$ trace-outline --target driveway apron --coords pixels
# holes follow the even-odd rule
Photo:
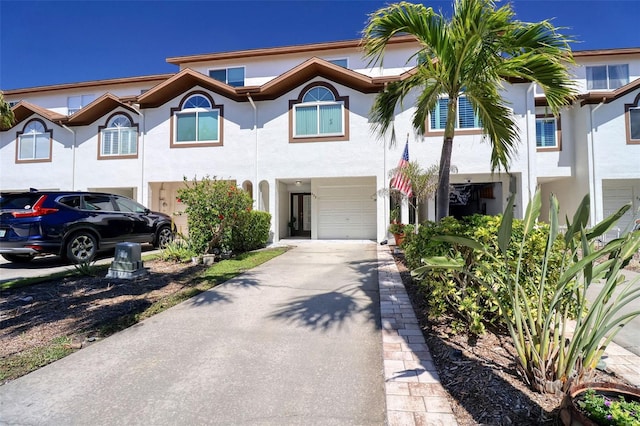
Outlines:
[[[371,242],[311,242],[301,243],[286,253],[211,290],[37,371],[0,387],[0,424],[73,424],[80,425],[120,424],[319,425],[381,425],[385,423],[385,407],[381,341],[376,245]]]

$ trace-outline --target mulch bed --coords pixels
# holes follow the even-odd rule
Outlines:
[[[413,281],[409,271],[406,267],[402,253],[392,251],[404,284],[422,328],[424,336],[437,368],[442,384],[448,393],[453,410],[458,422],[461,426],[482,425],[554,425],[561,424],[558,419],[558,410],[563,396],[538,393],[530,389],[516,372],[515,351],[511,343],[510,336],[490,331],[483,335],[472,339],[463,334],[456,334],[449,325],[449,319],[443,317],[436,320],[429,318],[424,296],[420,294],[420,289]],[[601,371],[596,371],[594,381],[606,381],[631,385],[622,379]]]

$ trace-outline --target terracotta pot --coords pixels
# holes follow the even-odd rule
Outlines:
[[[613,383],[583,383],[572,387],[564,397],[560,407],[560,418],[564,426],[598,426],[600,424],[588,418],[579,408],[576,403],[581,393],[583,393],[588,389],[594,389],[597,393],[608,397],[611,399],[617,399],[621,394],[628,401],[635,401],[640,402],[640,389]]]
[[[393,233],[396,245],[396,246],[400,246],[403,242],[405,238],[405,235],[403,234],[394,234]]]

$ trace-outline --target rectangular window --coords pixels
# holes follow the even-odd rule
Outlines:
[[[68,97],[68,115],[72,115],[87,105],[95,100],[95,95],[92,94],[88,95],[72,96]]]
[[[176,135],[176,142],[219,142],[219,111],[197,111],[195,112],[176,113],[177,128]]]
[[[557,141],[557,127],[555,118],[551,117],[552,118],[536,118],[536,146],[539,148],[555,148],[558,146]]]
[[[134,155],[137,153],[137,132],[136,128],[110,128],[102,130],[101,136],[101,156]]]
[[[294,106],[295,132],[295,137],[306,136],[320,136],[343,135],[344,131],[342,118],[344,113],[342,103],[332,103],[328,104],[308,105]]]
[[[45,160],[50,158],[50,136],[47,132],[43,134],[33,134],[21,135],[19,138],[18,160]]]
[[[244,86],[245,75],[245,71],[244,67],[235,67],[233,68],[229,68],[209,70],[209,77],[210,77],[234,87],[240,87]]]
[[[620,64],[616,65],[586,66],[587,88],[589,90],[613,90],[623,86],[629,83],[629,73],[628,64]]]
[[[476,115],[470,102],[465,95],[458,98],[458,107],[457,118],[455,128],[458,129],[477,129],[482,128],[480,118]],[[444,130],[446,126],[449,98],[440,98],[435,107],[430,114],[430,130]]]
[[[640,107],[638,108],[632,108],[628,110],[629,116],[629,123],[630,139],[633,141],[640,141]]]

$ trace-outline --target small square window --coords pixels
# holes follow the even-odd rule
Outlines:
[[[72,96],[68,97],[68,114],[71,115],[75,113],[87,105],[95,100],[95,95],[91,94],[90,95],[86,95]]]
[[[232,68],[228,68],[209,70],[209,76],[217,80],[234,87],[240,87],[244,86],[245,72],[244,67],[236,67]]]
[[[556,122],[555,118],[536,118],[536,146],[539,148],[553,148],[557,147],[556,128]]]

